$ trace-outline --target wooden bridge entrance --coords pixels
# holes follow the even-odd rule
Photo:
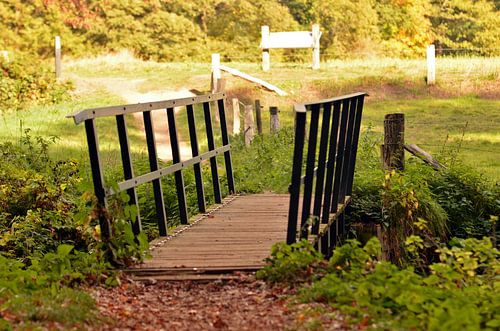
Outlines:
[[[350,203],[363,104],[366,93],[358,93],[315,102],[295,105],[295,139],[290,194],[280,195],[275,194],[237,195],[235,190],[232,160],[225,114],[225,94],[219,93],[190,98],[86,110],[71,115],[76,123],[85,122],[95,193],[99,205],[97,210],[105,210],[108,197],[122,191],[127,192],[130,204],[138,207],[136,186],[152,183],[160,238],[151,243],[152,259],[128,270],[139,277],[151,277],[168,279],[205,278],[232,271],[255,270],[263,266],[273,244],[277,242],[293,243],[298,239],[309,239],[327,257],[346,232],[344,217]],[[120,143],[124,176],[124,180],[112,189],[104,183],[95,123],[97,117],[115,116]],[[124,115],[138,112],[143,114],[145,132],[151,171],[145,174],[134,175]],[[159,168],[151,111],[157,109],[166,109],[173,160],[173,164],[163,168]],[[167,233],[168,227],[163,196],[161,178],[174,174],[181,226],[171,233]],[[181,160],[174,107],[186,107],[192,154],[192,159]],[[189,218],[182,170],[190,166],[194,167],[199,215]],[[194,112],[197,105],[202,105],[208,150],[203,152],[199,148]],[[201,162],[209,162],[214,196],[216,205],[207,209]],[[218,155],[223,156],[228,196],[223,200],[219,176]],[[217,148],[212,119],[212,107],[219,113],[222,146]],[[104,212],[100,216],[100,223],[103,236],[112,236],[112,228]],[[139,213],[131,225],[135,234],[143,230]]]
[[[260,269],[264,264],[264,259],[269,256],[272,245],[277,242],[285,242],[288,216],[289,195],[267,194],[235,196],[226,198],[221,205],[217,206],[208,212],[195,217],[189,226],[181,228],[171,236],[158,239],[151,243],[151,252],[152,258],[144,263],[131,268],[130,272],[139,277],[165,277],[170,279],[175,275],[184,278],[205,278],[212,274],[230,273],[236,271],[246,271]]]

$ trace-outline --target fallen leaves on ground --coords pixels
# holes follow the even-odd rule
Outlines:
[[[99,287],[88,289],[96,302],[105,322],[93,327],[98,330],[187,330],[191,331],[202,330],[282,330],[311,329],[310,326],[319,326],[318,330],[345,330],[345,324],[338,314],[330,308],[321,307],[321,309],[312,305],[292,305],[288,298],[293,290],[269,286],[263,282],[255,280],[254,276],[242,275],[238,280],[219,280],[207,282],[181,281],[151,281],[141,282],[125,280],[120,287],[110,288]]]

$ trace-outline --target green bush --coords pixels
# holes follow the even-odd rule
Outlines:
[[[455,164],[447,169],[428,177],[429,186],[436,198],[436,200],[446,212],[449,219],[448,226],[452,235],[461,238],[473,237],[480,238],[484,236],[494,236],[498,237],[500,234],[498,227],[495,234],[495,219],[497,220],[500,215],[500,186],[492,184],[489,180],[472,169],[459,164]]]
[[[444,162],[446,167],[437,172],[417,158],[408,158],[404,172],[384,172],[381,168],[377,147],[380,142],[378,136],[369,130],[361,134],[353,191],[353,197],[349,222],[373,223],[382,225],[388,232],[388,253],[393,263],[414,263],[416,259],[425,265],[436,259],[435,249],[440,243],[453,237],[466,238],[470,237],[481,238],[485,236],[498,237],[499,233],[496,224],[500,211],[500,189],[472,169],[464,166],[457,162]],[[419,251],[419,256],[407,251],[406,240],[415,234],[422,238],[425,249]]]
[[[401,269],[388,262],[378,262],[377,257],[378,253],[371,249],[379,244],[374,244],[375,238],[363,248],[359,247],[359,243],[351,242],[346,249],[342,247],[335,250],[334,255],[330,261],[332,272],[302,292],[302,298],[307,301],[313,300],[330,303],[353,318],[352,322],[369,321],[372,329],[388,329],[463,330],[494,329],[500,326],[500,302],[498,298],[498,284],[495,280],[500,268],[499,259],[499,251],[493,247],[489,239],[480,240],[474,239],[459,240],[460,246],[439,249],[441,262],[429,265],[431,272],[427,275],[419,275],[411,268]]]
[[[298,298],[304,302],[318,302],[330,304],[333,308],[341,311],[353,327],[357,328],[379,330],[494,330],[500,326],[500,301],[498,297],[499,284],[497,280],[500,269],[500,252],[494,247],[489,239],[456,239],[451,242],[449,247],[444,246],[437,250],[439,261],[430,265],[426,274],[417,273],[412,267],[405,268],[399,267],[389,262],[380,261],[381,246],[377,238],[371,238],[363,248],[357,240],[348,240],[346,244],[335,249],[331,258],[326,266],[318,262],[319,253],[304,246],[276,246],[273,250],[273,257],[270,265],[259,272],[259,276],[270,282],[285,282],[299,287]],[[298,283],[293,275],[297,271],[303,275],[307,271],[306,283]],[[285,252],[278,256],[277,252]]]
[[[317,252],[308,241],[304,240],[303,241],[290,245],[282,243],[275,244],[272,248],[271,257],[267,259],[268,265],[257,272],[257,278],[266,280],[273,283],[285,282],[290,283],[294,283],[303,282],[310,279],[310,277],[314,276],[313,271],[318,271],[320,265],[322,265],[323,259],[321,253]]]
[[[55,250],[59,244],[64,243],[74,245],[80,248],[85,248],[88,243],[82,230],[82,224],[75,220],[74,215],[78,210],[77,197],[77,186],[81,179],[78,175],[78,164],[72,160],[53,162],[48,155],[48,147],[56,138],[48,140],[40,137],[32,137],[29,130],[26,130],[19,144],[5,143],[0,145],[0,153],[2,157],[0,161],[0,245],[4,255],[24,259],[32,255],[41,254]]]
[[[68,329],[80,329],[92,323],[96,316],[94,302],[90,296],[72,288],[79,284],[103,283],[115,286],[120,281],[112,267],[128,265],[142,260],[147,253],[148,243],[145,235],[134,236],[128,219],[134,219],[134,208],[127,208],[113,217],[107,215],[112,226],[113,237],[107,240],[101,236],[98,219],[103,211],[92,207],[92,202],[82,190],[77,162],[71,160],[55,161],[49,156],[49,147],[58,139],[52,138],[33,137],[28,128],[17,143],[0,143],[0,289],[0,298],[4,320],[0,320],[0,328],[7,329],[12,327],[30,329],[44,328],[46,323],[57,323]]]
[[[26,104],[33,103],[51,104],[59,102],[68,98],[68,93],[72,88],[72,83],[68,81],[64,82],[60,82],[56,80],[54,72],[51,71],[50,67],[36,58],[16,54],[11,62],[0,56],[0,113],[13,110],[19,110],[26,106]]]

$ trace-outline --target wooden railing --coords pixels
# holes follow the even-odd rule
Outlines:
[[[358,142],[365,93],[356,93],[335,98],[309,103],[295,105],[295,139],[292,178],[290,188],[290,200],[287,239],[287,243],[291,244],[297,240],[297,231],[299,238],[307,238],[311,235],[315,236],[314,241],[323,253],[328,255],[333,248],[346,232],[344,220],[346,209],[351,200],[352,189]],[[302,210],[299,218],[299,206],[302,191]],[[306,122],[309,122],[308,136],[306,141]],[[304,160],[305,153],[305,173],[303,176]],[[300,218],[300,227],[297,226]]]
[[[125,190],[130,197],[129,203],[139,207],[136,189],[139,185],[151,182],[153,188],[157,220],[160,236],[166,236],[168,229],[161,182],[161,178],[174,173],[181,224],[187,224],[189,218],[186,199],[183,171],[186,167],[194,166],[198,208],[201,213],[206,211],[206,201],[203,184],[201,162],[209,159],[214,193],[214,199],[216,203],[222,203],[222,197],[217,164],[217,155],[223,154],[224,158],[229,195],[235,192],[230,148],[224,103],[225,99],[225,93],[216,93],[187,98],[83,110],[69,116],[78,124],[84,122],[85,126],[95,194],[99,207],[105,208],[108,196]],[[117,184],[118,190],[106,187],[104,181],[95,122],[97,118],[115,116],[125,179]],[[150,172],[137,176],[134,173],[126,122],[125,115],[133,113],[142,113],[150,167]],[[163,168],[159,167],[155,136],[151,111],[161,109],[166,110],[170,139],[173,164]],[[192,158],[182,161],[181,156],[174,108],[183,107],[179,111],[186,111],[191,145]],[[208,152],[200,154],[193,106],[201,104],[203,109],[206,135],[208,144]],[[216,148],[212,120],[212,110],[215,106],[219,114],[222,142],[222,146]],[[110,235],[110,228],[107,220],[101,215],[100,220],[102,234],[106,237]],[[138,216],[132,225],[134,233],[138,234],[142,229],[139,211]]]

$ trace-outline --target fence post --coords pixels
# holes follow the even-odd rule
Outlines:
[[[239,134],[240,132],[240,114],[239,101],[237,98],[233,98],[232,100],[233,118],[233,135]]]
[[[256,114],[257,130],[259,135],[262,135],[262,124],[261,109],[260,100],[255,100],[255,110]]]
[[[55,74],[57,79],[59,79],[61,75],[61,41],[60,36],[56,36],[55,39]]]
[[[279,118],[278,111],[279,113],[278,107],[275,107],[273,106],[269,108],[270,114],[270,132],[272,133],[277,132],[280,128]]]
[[[435,49],[435,45],[430,45],[428,46],[427,47],[427,85],[433,85],[435,84],[436,76],[436,70]]]
[[[220,80],[221,79],[220,62],[220,54],[216,53],[211,54],[212,59],[211,68],[212,69],[211,82],[211,89],[212,93],[216,93],[220,87],[219,79]]]
[[[314,24],[312,27],[313,48],[313,52],[312,67],[315,70],[320,68],[320,36],[321,36],[319,24]]]
[[[384,169],[389,170],[393,169],[400,170],[404,170],[404,114],[386,114],[384,121],[384,143],[382,146],[382,156]]]
[[[262,67],[263,71],[269,71],[270,67],[270,58],[269,49],[265,48],[263,48],[262,59]],[[262,26],[261,29],[262,44],[264,47],[268,45],[270,33],[269,28],[269,26]]]
[[[246,105],[245,108],[245,129],[244,133],[245,137],[245,145],[248,146],[250,145],[254,137],[254,121],[252,105]]]
[[[3,51],[0,51],[0,56],[4,58],[3,59],[7,62],[9,62],[9,52],[5,50],[1,50]]]

